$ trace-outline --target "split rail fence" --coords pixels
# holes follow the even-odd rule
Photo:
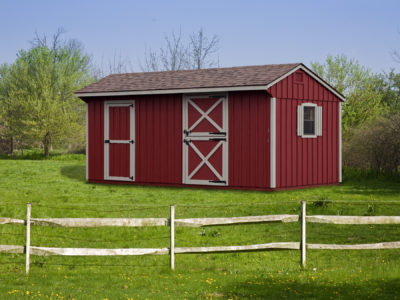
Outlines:
[[[26,225],[26,245],[0,245],[0,253],[26,253],[26,273],[29,274],[30,260],[30,255],[49,256],[55,255],[66,256],[122,256],[145,255],[170,255],[171,270],[175,268],[175,254],[192,253],[211,253],[245,251],[276,250],[301,250],[301,266],[306,267],[306,249],[342,250],[383,249],[400,249],[400,241],[365,244],[316,244],[306,243],[306,223],[351,224],[400,224],[400,216],[347,216],[325,215],[306,215],[306,201],[301,201],[301,215],[286,214],[255,216],[211,218],[197,218],[175,219],[175,205],[170,206],[170,218],[31,218],[31,205],[27,203],[27,220],[0,217],[0,224],[13,224]],[[30,225],[39,226],[72,227],[102,227],[106,226],[121,227],[164,226],[170,226],[170,248],[132,248],[110,249],[86,248],[61,248],[32,246],[30,242]],[[278,242],[261,244],[230,246],[196,247],[175,247],[175,226],[195,227],[275,222],[300,222],[301,226],[301,237],[300,242]]]

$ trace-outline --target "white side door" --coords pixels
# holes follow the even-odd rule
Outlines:
[[[135,181],[135,108],[133,99],[128,101],[106,101],[104,108],[104,180],[129,181]]]
[[[188,184],[211,185],[224,186],[228,185],[228,100],[227,95],[218,95],[214,96],[202,95],[196,96],[184,96],[183,103],[183,183]]]

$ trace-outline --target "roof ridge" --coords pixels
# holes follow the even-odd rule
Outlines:
[[[302,65],[302,63],[285,63],[283,64],[274,64],[252,65],[235,66],[229,67],[219,67],[209,68],[195,69],[173,70],[158,71],[154,71],[146,72],[148,71],[140,72],[115,73],[111,74],[110,74],[102,78],[105,78],[111,76],[117,76],[133,74],[157,74],[161,73],[163,74],[168,73],[189,72],[197,72],[215,70],[221,70],[234,69],[243,68],[264,67],[283,66],[287,66],[291,65],[295,66]]]

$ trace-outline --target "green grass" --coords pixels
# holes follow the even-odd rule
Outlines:
[[[299,263],[300,252],[290,250],[219,254],[185,254],[176,256],[176,271],[169,271],[169,256],[117,257],[46,257],[32,256],[30,276],[24,274],[25,256],[20,254],[0,254],[0,298],[19,299],[23,297],[62,299],[209,299],[250,298],[289,299],[305,298],[314,299],[346,298],[351,299],[398,299],[400,279],[400,250],[326,251],[310,249],[307,253],[307,270],[302,270]],[[176,204],[176,218],[260,215],[267,214],[298,214],[300,199],[308,200],[307,214],[376,215],[400,215],[400,184],[392,179],[364,177],[351,170],[344,174],[344,185],[275,192],[267,192],[89,184],[85,183],[85,163],[83,155],[56,155],[46,160],[0,160],[0,217],[25,218],[27,201],[32,203],[32,217],[169,217],[169,204]],[[32,245],[56,247],[123,248],[132,247],[169,247],[169,227],[121,228],[59,228],[33,226],[32,231]],[[176,228],[176,246],[242,245],[271,242],[300,241],[300,228],[298,223],[281,224],[277,223],[196,228]],[[307,224],[307,238],[309,243],[336,243],[349,244],[400,240],[400,225],[345,225]],[[24,245],[25,241],[25,227],[16,225],[0,225],[0,244]]]

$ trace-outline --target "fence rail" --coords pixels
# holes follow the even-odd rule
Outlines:
[[[335,250],[391,249],[400,249],[400,241],[351,245],[347,244],[314,244],[306,243],[306,223],[345,224],[363,225],[368,224],[400,224],[400,216],[358,216],[306,215],[306,202],[302,201],[301,211],[300,215],[288,214],[223,218],[195,218],[175,219],[175,206],[171,206],[170,218],[31,218],[31,205],[27,204],[27,219],[0,218],[0,224],[9,224],[26,225],[26,245],[0,245],[0,253],[26,253],[26,273],[29,273],[30,261],[30,255],[47,256],[125,256],[148,255],[171,255],[171,269],[175,268],[175,254],[194,253],[213,253],[247,251],[278,250],[301,250],[301,263],[304,268],[306,264],[306,249]],[[170,226],[170,248],[127,248],[117,249],[81,248],[62,248],[30,246],[30,225],[37,226],[68,227],[131,227],[154,226]],[[228,246],[198,247],[175,247],[175,227],[197,227],[223,225],[248,224],[275,222],[297,222],[301,220],[301,237],[300,242],[277,242],[261,244]]]

